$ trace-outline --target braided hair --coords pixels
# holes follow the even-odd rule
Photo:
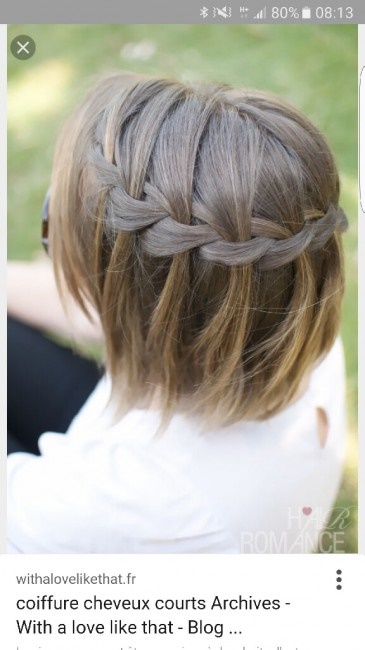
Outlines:
[[[295,399],[304,377],[332,345],[338,332],[344,280],[340,233],[347,228],[347,218],[339,206],[339,179],[333,156],[323,136],[304,115],[279,98],[266,93],[220,85],[189,85],[172,80],[118,73],[100,81],[65,125],[57,146],[52,177],[50,208],[50,244],[57,281],[86,309],[86,297],[98,310],[105,335],[105,364],[112,378],[113,395],[119,415],[134,405],[150,405],[158,390],[161,414],[165,424],[177,409],[201,417],[211,427],[231,424],[243,418],[263,419],[274,415]]]

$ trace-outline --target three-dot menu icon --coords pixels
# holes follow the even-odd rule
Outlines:
[[[340,569],[336,571],[337,578],[336,579],[336,588],[337,590],[341,590],[342,588],[342,569],[341,571]]]

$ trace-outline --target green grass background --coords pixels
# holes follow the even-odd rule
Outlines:
[[[54,143],[64,119],[95,77],[103,73],[121,69],[171,76],[190,81],[222,81],[236,85],[270,90],[279,94],[305,112],[327,137],[334,152],[340,171],[342,186],[342,205],[350,219],[350,228],[345,237],[347,286],[344,306],[342,332],[346,351],[349,425],[349,439],[346,468],[337,504],[350,509],[350,525],[346,530],[344,549],[348,552],[357,552],[357,469],[356,428],[357,416],[357,236],[356,231],[357,209],[357,27],[353,25],[26,25],[13,25],[8,28],[9,44],[16,35],[27,34],[34,38],[37,48],[34,57],[27,61],[18,61],[9,54],[8,77],[8,251],[9,259],[31,259],[40,253],[40,214],[43,198],[49,182]]]

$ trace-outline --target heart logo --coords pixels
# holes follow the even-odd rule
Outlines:
[[[309,516],[312,512],[312,508],[310,507],[304,507],[303,506],[302,511],[305,516]]]

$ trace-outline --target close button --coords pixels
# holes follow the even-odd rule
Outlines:
[[[31,58],[34,54],[36,49],[36,45],[34,39],[27,35],[19,35],[14,38],[11,43],[10,48],[11,52],[16,59],[23,60],[27,60]]]

